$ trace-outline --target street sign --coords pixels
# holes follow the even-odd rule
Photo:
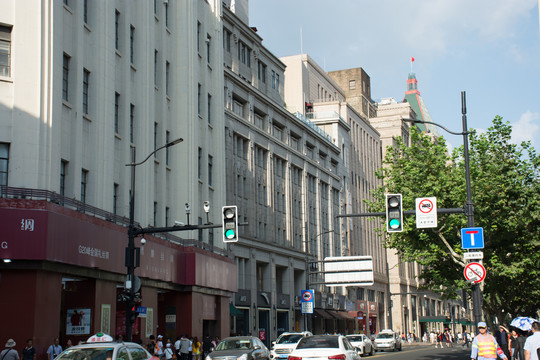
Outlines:
[[[464,273],[465,279],[474,283],[478,283],[483,281],[485,279],[486,275],[486,270],[482,264],[480,263],[475,262],[471,262],[465,266]]]
[[[483,228],[479,227],[473,228],[461,228],[462,249],[483,249],[484,245]]]
[[[139,313],[139,317],[146,318],[147,314],[147,307],[139,306],[135,309],[137,310],[135,311]]]
[[[324,259],[324,280],[326,286],[370,286],[374,284],[373,267],[373,261],[372,256],[350,256],[346,257],[328,257]]]
[[[435,228],[438,226],[437,213],[437,208],[436,197],[428,197],[424,198],[416,198],[416,228]]]
[[[311,314],[313,313],[314,303],[314,290],[302,290],[301,293],[301,313],[306,314]]]
[[[464,259],[470,260],[473,259],[483,259],[484,255],[484,253],[480,251],[481,252],[466,252],[462,255],[464,255]]]

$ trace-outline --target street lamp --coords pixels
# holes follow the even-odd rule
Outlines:
[[[125,263],[127,270],[126,288],[128,291],[126,311],[126,341],[132,341],[132,327],[134,320],[132,317],[134,305],[135,289],[134,290],[135,278],[134,273],[135,269],[139,264],[139,253],[135,247],[134,240],[138,233],[135,227],[134,222],[135,194],[135,170],[136,166],[143,164],[153,155],[162,149],[170,147],[184,141],[181,137],[156,149],[152,152],[142,161],[137,163],[136,160],[136,147],[131,147],[131,163],[125,165],[131,167],[131,181],[130,202],[128,236],[128,244],[125,255]]]
[[[468,135],[471,133],[467,131],[466,102],[466,94],[464,90],[461,93],[462,117],[462,131],[461,133],[450,131],[443,126],[437,123],[413,119],[403,119],[403,121],[418,123],[431,124],[441,128],[451,134],[456,135],[463,135],[465,175],[466,183],[467,199],[464,207],[464,211],[467,217],[467,227],[471,228],[474,227],[474,208],[472,200],[472,194],[470,174],[469,149],[469,142]],[[475,327],[481,320],[481,290],[478,284],[472,284],[472,290],[473,308]]]

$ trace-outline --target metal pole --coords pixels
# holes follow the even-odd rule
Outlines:
[[[135,254],[135,246],[134,242],[135,234],[134,219],[135,197],[135,170],[136,166],[131,166],[131,180],[130,203],[128,238],[128,245],[126,249],[127,284],[131,284],[128,290],[128,298],[126,302],[126,317],[125,321],[126,327],[126,341],[132,341],[132,328],[133,324],[131,320],[132,319],[131,315],[134,304],[134,275],[135,265],[134,260]],[[136,160],[136,148],[132,146],[131,150],[132,164],[135,164]]]
[[[470,174],[469,145],[467,128],[466,103],[466,95],[465,91],[461,92],[462,115],[463,137],[465,170],[466,182],[467,200],[465,206],[465,211],[467,218],[467,227],[474,227],[474,206],[472,200],[472,194]],[[481,290],[478,284],[473,284],[472,289],[473,310],[476,333],[478,333],[477,325],[481,320],[481,296],[482,298]]]

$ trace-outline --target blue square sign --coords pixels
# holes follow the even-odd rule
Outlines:
[[[483,228],[479,227],[473,228],[461,228],[462,249],[483,249],[484,245]]]

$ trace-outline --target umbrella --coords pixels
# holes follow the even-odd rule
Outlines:
[[[514,319],[513,319],[510,325],[524,331],[528,331],[531,330],[531,324],[535,322],[539,322],[536,319],[528,317],[518,317]]]

